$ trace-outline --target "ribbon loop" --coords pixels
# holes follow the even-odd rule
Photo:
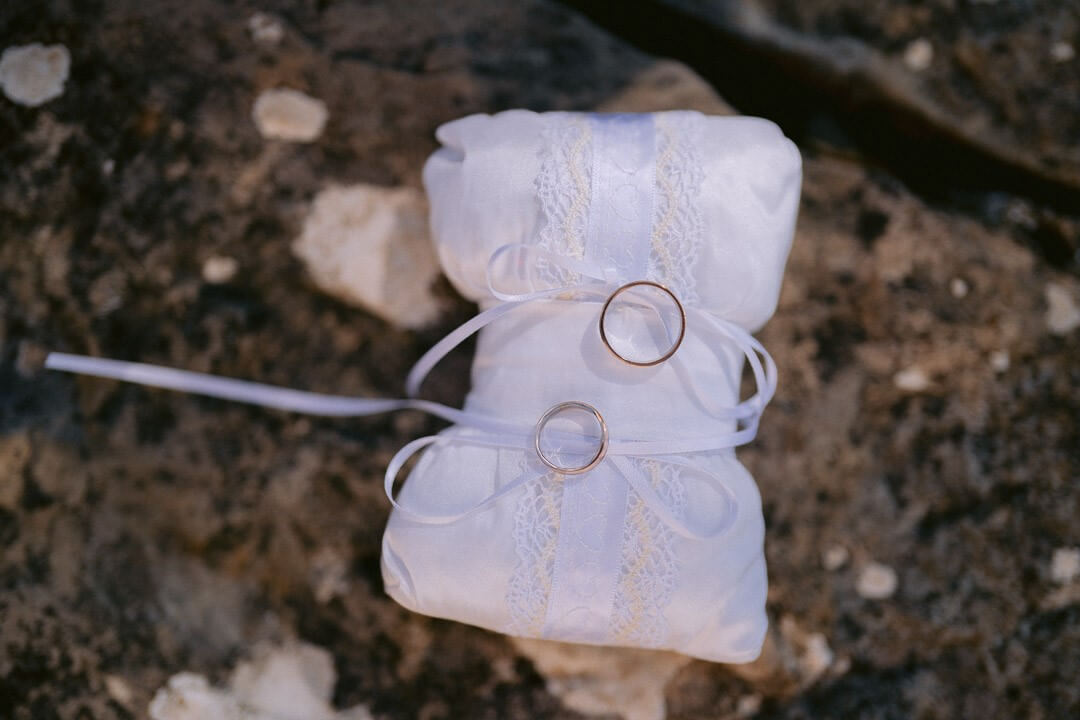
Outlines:
[[[152,365],[51,352],[44,365],[48,368],[230,400],[282,410],[334,417],[364,416],[405,409],[419,410],[480,432],[455,435],[451,440],[498,448],[529,448],[535,429],[471,411],[467,411],[415,398],[426,375],[447,354],[474,333],[508,313],[533,302],[569,294],[603,299],[618,289],[618,269],[558,255],[532,245],[508,244],[493,251],[487,266],[487,282],[492,295],[502,301],[459,326],[428,350],[411,369],[406,380],[407,398],[356,398],[301,391]],[[653,440],[611,439],[607,451],[613,467],[663,521],[679,534],[696,539],[709,539],[723,532],[723,527],[704,530],[691,528],[672,512],[629,462],[630,457],[676,456],[736,447],[754,439],[762,412],[777,390],[776,365],[764,347],[742,327],[697,308],[689,308],[694,327],[719,356],[724,351],[715,343],[732,343],[745,357],[758,387],[755,394],[735,406],[709,409],[714,417],[735,421],[735,431],[706,437]],[[442,436],[431,436],[412,441],[399,450],[386,469],[385,491],[393,507],[425,523],[450,523],[484,508],[523,484],[529,477],[528,471],[468,509],[455,514],[430,515],[404,509],[393,496],[394,480],[408,458],[432,444],[452,441]],[[537,270],[542,261],[578,276],[579,283],[537,289]],[[705,473],[722,493],[726,491],[715,476]],[[514,288],[500,289],[499,281],[519,284]],[[673,459],[658,461],[693,467]]]

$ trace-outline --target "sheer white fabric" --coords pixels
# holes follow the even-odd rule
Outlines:
[[[664,648],[715,661],[743,662],[758,656],[766,627],[763,523],[757,486],[730,448],[670,458],[628,458],[616,468],[609,460],[582,476],[559,476],[546,469],[529,450],[448,442],[430,446],[403,485],[398,502],[415,512],[446,516],[462,511],[526,474],[525,484],[478,511],[447,524],[424,523],[395,510],[383,539],[383,573],[388,594],[410,610],[519,635],[589,643]],[[618,116],[512,111],[492,116],[474,115],[440,127],[441,147],[424,168],[435,242],[444,270],[461,293],[487,307],[497,304],[486,275],[492,252],[518,242],[607,268],[618,283],[648,278],[666,284],[686,304],[754,330],[774,312],[795,221],[801,173],[799,153],[771,122],[752,118],[712,118],[689,112]],[[580,400],[599,408],[617,439],[658,441],[734,431],[734,421],[717,417],[716,408],[736,406],[744,354],[737,347],[717,346],[691,322],[679,353],[661,365],[645,369],[620,363],[604,348],[596,331],[600,304],[578,298],[543,299],[499,318],[480,332],[465,410],[528,426],[559,401]],[[626,481],[624,470],[644,478],[671,514],[691,526],[723,530],[701,540],[676,533]],[[567,268],[550,264],[539,273],[552,286],[576,282]],[[449,439],[472,432],[456,425],[442,434]]]

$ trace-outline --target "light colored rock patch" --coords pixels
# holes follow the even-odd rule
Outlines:
[[[233,258],[225,256],[211,256],[203,263],[202,270],[203,279],[210,284],[220,284],[228,282],[233,279],[238,270],[238,262]]]
[[[1080,577],[1080,548],[1057,548],[1053,554],[1051,564],[1051,579],[1060,584],[1067,584]]]
[[[833,571],[839,570],[845,566],[849,560],[850,554],[847,548],[841,545],[833,545],[826,549],[822,555],[822,562],[823,566],[826,570]]]
[[[932,63],[934,55],[934,50],[933,46],[929,40],[925,38],[918,38],[910,43],[905,49],[903,56],[904,63],[911,71],[920,72],[927,70]]]
[[[876,562],[871,562],[862,569],[856,581],[856,591],[862,597],[876,600],[889,598],[896,592],[898,585],[898,578],[895,570],[889,566]]]
[[[149,715],[152,720],[370,720],[371,716],[366,707],[360,706],[338,712],[330,703],[336,676],[330,654],[321,648],[303,644],[293,644],[282,647],[258,649],[252,660],[240,664],[235,670],[228,689],[214,688],[203,675],[187,672],[175,675],[156,693],[149,706]]]
[[[688,657],[673,653],[623,648],[614,648],[567,644],[542,640],[511,638],[517,649],[531,660],[538,670],[546,679],[549,692],[559,697],[568,708],[589,715],[618,715],[627,720],[662,720],[666,715],[664,688],[677,671],[691,661]]]
[[[684,64],[669,60],[660,60],[636,76],[630,84],[616,95],[600,105],[597,109],[602,112],[656,112],[674,110],[696,110],[708,115],[735,115],[734,109],[719,96],[711,85]]]
[[[323,133],[328,117],[328,111],[324,102],[291,88],[277,88],[263,91],[255,101],[252,113],[253,119],[260,134],[265,138],[305,143],[314,141]]]
[[[41,105],[62,95],[70,68],[70,55],[66,47],[60,44],[45,46],[38,42],[23,46],[13,46],[6,49],[0,57],[0,87],[8,98],[18,104],[33,107]]]
[[[916,367],[913,367],[898,371],[894,377],[894,383],[897,388],[906,392],[911,392],[916,393],[924,391],[929,387],[930,383],[929,379],[926,374],[921,368]]]
[[[279,21],[272,16],[262,12],[255,12],[247,22],[247,28],[253,39],[258,43],[269,45],[276,45],[284,38],[284,29]]]
[[[319,288],[345,302],[362,307],[399,327],[414,328],[429,324],[440,315],[441,305],[432,292],[432,285],[440,272],[428,232],[426,199],[419,191],[406,187],[390,188],[368,185],[355,185],[347,187],[331,187],[318,194],[304,223],[301,235],[293,242],[293,251],[305,264],[310,275]]]
[[[1047,326],[1051,333],[1059,335],[1065,335],[1080,327],[1080,309],[1072,291],[1064,285],[1056,283],[1049,283],[1045,289],[1045,296],[1047,304],[1046,320]]]

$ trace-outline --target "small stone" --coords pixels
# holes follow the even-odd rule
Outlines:
[[[257,43],[261,43],[269,45],[276,45],[281,41],[284,35],[284,30],[280,22],[272,16],[261,12],[256,12],[249,19],[247,23],[248,30],[252,37]]]
[[[115,161],[112,159],[106,159],[102,165],[102,170],[103,174],[107,176],[111,176],[114,171],[115,167]]]
[[[1052,580],[1062,585],[1069,584],[1080,575],[1080,548],[1059,548],[1055,550],[1052,558],[1050,572]]]
[[[1064,63],[1074,59],[1076,54],[1073,46],[1066,42],[1056,42],[1051,46],[1050,53],[1051,59],[1056,63]]]
[[[923,370],[917,367],[910,367],[895,374],[894,379],[895,386],[903,391],[916,393],[924,391],[929,387],[930,383],[929,379]]]
[[[328,111],[324,102],[293,89],[287,88],[277,88],[263,91],[256,100],[253,109],[253,118],[259,132],[264,138],[306,143],[316,140],[323,132],[328,116]]]
[[[990,364],[995,373],[1004,373],[1010,368],[1010,356],[1008,350],[996,350],[990,353]]]
[[[228,282],[233,279],[238,270],[238,263],[234,258],[223,256],[211,256],[203,263],[202,270],[202,277],[207,283],[214,284],[220,284]]]
[[[890,598],[896,591],[898,584],[897,574],[893,568],[877,562],[870,562],[861,572],[856,582],[856,591],[861,597],[878,600]]]
[[[1058,335],[1067,335],[1075,329],[1080,326],[1080,310],[1070,289],[1057,283],[1049,283],[1045,289],[1045,295],[1048,307],[1046,315],[1046,323],[1051,333]]]
[[[104,677],[105,690],[111,699],[124,706],[129,706],[134,697],[134,692],[128,683],[120,676],[107,674]]]
[[[955,277],[950,282],[950,291],[954,298],[961,299],[967,296],[969,292],[969,285],[963,278]]]
[[[443,307],[433,293],[432,286],[439,275],[439,266],[428,232],[426,200],[421,192],[409,187],[390,188],[360,184],[347,187],[331,187],[317,194],[300,234],[293,244],[293,253],[304,262],[311,277],[320,289],[348,303],[362,307],[396,325],[408,328],[421,327],[435,321]]]
[[[736,705],[736,715],[740,717],[751,717],[757,714],[760,710],[763,700],[760,695],[752,694],[740,697]]]
[[[25,106],[36,107],[62,95],[70,68],[70,55],[66,47],[60,44],[47,46],[37,43],[22,46],[15,46],[5,49],[0,59],[0,87],[8,98],[14,102]]]
[[[806,639],[805,650],[800,660],[804,674],[811,683],[826,672],[832,664],[835,656],[824,635],[816,632],[810,634]]]
[[[929,40],[925,38],[920,38],[911,42],[906,48],[903,55],[903,60],[906,66],[913,71],[918,72],[922,72],[929,68],[932,62],[934,54],[933,46]]]
[[[840,569],[846,565],[850,556],[849,552],[846,547],[839,545],[834,545],[825,550],[822,556],[822,563],[824,568],[829,571],[835,571]]]

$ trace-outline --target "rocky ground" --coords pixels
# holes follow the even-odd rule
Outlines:
[[[0,77],[0,419],[0,718],[184,718],[243,711],[253,718],[276,687],[297,701],[296,718],[530,718],[595,716],[645,718],[1065,718],[1080,714],[1080,301],[1078,216],[1059,201],[1078,167],[1078,4],[975,0],[923,4],[768,1],[762,10],[777,26],[820,42],[855,37],[947,117],[1057,180],[1060,192],[989,192],[982,186],[931,193],[832,123],[789,127],[805,149],[803,209],[779,310],[760,336],[779,363],[782,382],[756,442],[740,454],[759,481],[765,505],[772,630],[761,661],[727,668],[659,653],[568,648],[524,642],[406,612],[382,594],[378,543],[388,510],[380,484],[384,464],[401,444],[439,425],[416,415],[333,422],[46,372],[41,363],[50,348],[153,362],[335,393],[397,395],[408,367],[432,342],[473,312],[441,279],[423,296],[401,299],[392,283],[349,295],[292,251],[310,223],[334,221],[332,186],[396,188],[385,262],[402,246],[425,269],[419,173],[439,123],[469,113],[512,108],[730,111],[721,96],[742,100],[741,88],[710,87],[685,66],[652,57],[567,6],[543,2],[233,3],[114,0],[89,5],[58,1],[0,6],[0,46],[64,45],[71,66],[59,96]],[[432,398],[460,403],[468,381],[468,352],[450,359],[427,385]],[[260,92],[291,87],[305,98],[252,118]]]

